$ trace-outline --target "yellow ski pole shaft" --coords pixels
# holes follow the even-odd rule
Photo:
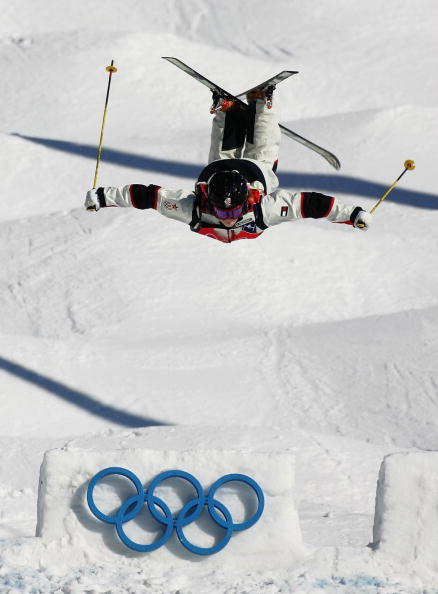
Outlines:
[[[95,172],[93,184],[93,189],[96,188],[99,166],[101,154],[103,137],[105,125],[107,109],[110,89],[112,74],[117,71],[117,68],[113,65],[115,60],[111,60],[111,65],[106,67],[106,69],[109,73],[108,83],[106,96],[102,123],[98,148],[97,154],[97,158]]]
[[[413,160],[406,160],[404,163],[404,170],[383,195],[377,202],[370,210],[369,213],[372,214],[383,200],[385,199],[394,188],[398,182],[406,172],[406,171],[415,169],[415,164]],[[360,227],[363,225],[357,225]]]

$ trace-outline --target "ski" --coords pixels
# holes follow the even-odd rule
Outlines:
[[[285,80],[291,76],[298,73],[298,71],[281,71],[276,75],[265,81],[243,92],[235,95],[237,98],[246,97],[247,94],[253,92],[253,91],[269,89],[275,90],[276,85]]]
[[[238,95],[233,95],[192,68],[177,58],[173,57],[162,57],[166,60],[182,70],[197,80],[211,91],[213,95],[213,104],[212,109],[214,110],[215,103],[221,98],[236,102],[246,109],[249,105],[240,98],[253,91],[273,87],[272,92],[278,83],[297,73],[297,71],[283,71],[259,85],[257,85]],[[337,170],[341,167],[339,160],[333,153],[298,134],[281,124],[280,129],[283,134],[321,155],[329,164]]]
[[[283,71],[263,82],[237,95],[233,95],[215,83],[211,81],[177,58],[169,57],[163,57],[168,61],[172,63],[179,68],[209,88],[215,98],[213,100],[223,98],[232,101],[237,102],[241,107],[246,108],[248,107],[247,103],[240,98],[246,96],[246,94],[259,90],[267,90],[270,94],[270,98],[272,101],[272,93],[278,83],[286,79],[292,75],[299,73],[296,71]]]
[[[292,139],[306,147],[321,155],[334,169],[338,170],[341,168],[341,164],[338,158],[332,153],[326,149],[307,139],[303,137],[281,124],[279,124],[280,129],[282,133]]]

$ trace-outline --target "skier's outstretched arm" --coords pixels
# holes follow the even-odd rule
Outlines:
[[[304,218],[325,218],[332,222],[349,224],[364,230],[368,228],[373,217],[359,206],[346,205],[336,198],[316,192],[298,192],[294,193],[283,189],[279,189],[262,199],[261,207],[264,224],[269,227],[288,221],[298,220]]]
[[[193,206],[195,197],[194,193],[183,189],[175,190],[170,190],[151,184],[147,186],[140,184],[132,184],[119,187],[101,187],[87,191],[84,207],[88,210],[92,210],[96,211],[101,208],[112,207],[131,207],[139,209],[153,209],[165,216],[189,224],[192,218]]]

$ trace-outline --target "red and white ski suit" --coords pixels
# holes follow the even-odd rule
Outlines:
[[[226,243],[241,239],[257,238],[265,229],[284,222],[308,218],[325,218],[332,222],[352,224],[361,208],[347,205],[333,197],[314,192],[295,192],[278,188],[279,183],[275,173],[280,141],[280,130],[275,109],[268,109],[263,100],[258,100],[245,112],[218,112],[213,119],[209,164],[202,170],[194,189],[169,189],[156,185],[131,184],[119,187],[103,187],[96,189],[100,207],[114,206],[144,209],[154,209],[164,216],[189,225],[193,231]],[[206,198],[206,189],[209,178],[216,170],[238,170],[248,180],[250,187],[247,209],[232,228],[225,227],[209,208]]]

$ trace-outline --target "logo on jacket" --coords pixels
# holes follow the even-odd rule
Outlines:
[[[257,229],[256,224],[253,220],[252,222],[248,223],[245,225],[244,225],[242,230],[248,233],[255,234],[257,234]]]
[[[177,204],[168,201],[164,201],[163,205],[164,207],[165,208],[169,210],[177,210],[178,208]]]

